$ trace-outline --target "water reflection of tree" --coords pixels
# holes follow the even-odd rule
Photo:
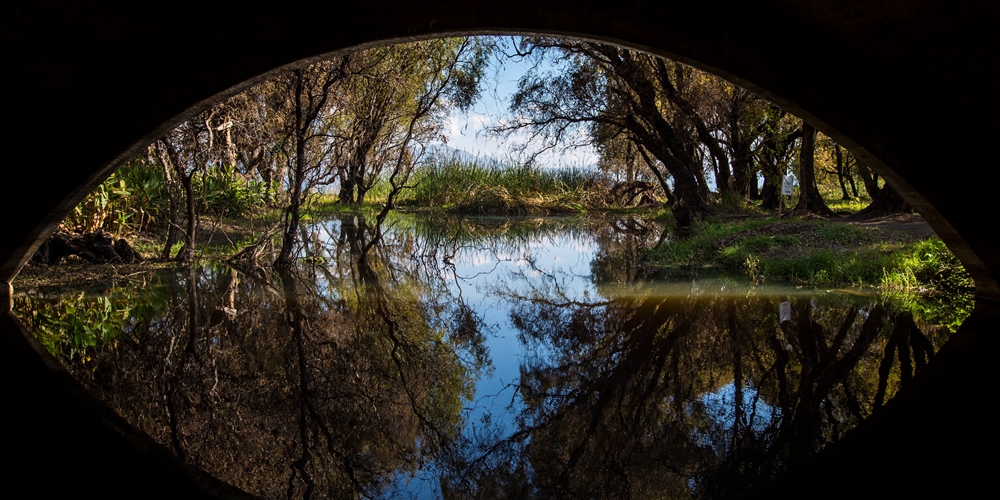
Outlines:
[[[379,496],[399,471],[416,471],[454,439],[461,429],[463,404],[470,396],[477,369],[463,352],[481,351],[477,320],[453,301],[428,297],[429,287],[414,282],[398,270],[399,252],[376,244],[360,254],[344,252],[323,271],[312,269],[281,273],[274,282],[260,281],[224,267],[186,268],[172,291],[172,306],[165,315],[145,319],[133,339],[80,372],[88,386],[129,420],[193,464],[248,491],[280,498]],[[346,230],[344,245],[363,249],[367,242]],[[345,279],[341,281],[307,279],[311,272]]]
[[[650,272],[644,265],[644,255],[652,246],[660,244],[669,238],[669,228],[661,224],[636,218],[621,218],[612,220],[594,232],[598,246],[598,252],[591,264],[593,280],[599,283],[628,283],[647,276]]]
[[[71,369],[125,417],[194,464],[249,491],[278,498],[380,496],[399,474],[423,468],[441,472],[444,496],[509,497],[717,497],[741,491],[800,462],[871,414],[921,367],[948,335],[929,328],[924,318],[894,311],[869,298],[793,299],[793,321],[779,325],[777,299],[765,296],[664,298],[635,284],[646,274],[633,257],[663,237],[658,229],[638,221],[534,221],[466,220],[454,223],[387,218],[390,229],[356,214],[302,228],[305,253],[296,271],[268,277],[267,272],[243,273],[223,267],[183,268],[151,314],[129,319],[130,333],[103,349],[87,347],[91,362],[70,361]],[[476,254],[534,264],[530,254],[538,242],[567,235],[571,240],[599,246],[590,271],[601,301],[571,296],[576,282],[548,269],[526,268],[508,277],[498,296],[525,300],[513,308],[511,319],[534,355],[522,364],[512,432],[503,419],[490,416],[463,431],[463,407],[475,377],[489,365],[481,319],[463,300],[454,262]],[[606,284],[629,284],[640,292],[624,296]]]
[[[467,446],[460,460],[467,469],[448,476],[449,491],[497,496],[574,497],[724,497],[741,492],[798,464],[865,418],[911,374],[916,362],[899,352],[913,352],[925,360],[935,349],[908,314],[894,315],[874,301],[843,298],[793,300],[793,320],[779,325],[777,298],[627,296],[598,303],[579,302],[537,287],[535,296],[512,311],[512,320],[525,342],[535,347],[536,357],[522,365],[520,386],[522,408],[516,431],[508,436],[494,435]]]

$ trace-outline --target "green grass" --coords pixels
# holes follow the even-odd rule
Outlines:
[[[531,166],[503,163],[468,162],[450,159],[425,166],[415,171],[410,183],[413,187],[402,192],[397,205],[482,214],[486,213],[505,214],[560,212],[578,212],[602,206],[611,182],[598,172],[576,168],[547,169]]]
[[[866,228],[818,220],[783,220],[767,217],[731,222],[712,221],[695,224],[689,236],[675,239],[647,253],[647,262],[670,271],[686,270],[693,275],[709,271],[723,274],[748,276],[752,281],[775,280],[814,286],[870,286],[882,289],[922,293],[930,291],[957,292],[972,290],[973,284],[971,278],[939,238],[913,239],[890,235],[873,228]]]
[[[379,196],[378,193],[373,194],[376,190],[374,189],[367,194],[364,205],[360,206],[345,204],[340,203],[337,195],[332,193],[319,193],[311,195],[308,201],[302,209],[302,217],[311,217],[320,216],[325,214],[346,213],[377,213],[381,208],[381,203],[384,203],[385,196]],[[280,217],[280,210],[278,214]]]
[[[840,198],[832,199],[827,198],[826,201],[828,207],[836,213],[853,214],[863,209],[869,205],[871,201],[870,199],[866,197],[850,200],[841,200]]]

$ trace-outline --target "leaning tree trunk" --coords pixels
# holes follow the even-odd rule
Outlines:
[[[665,206],[672,206],[676,201],[672,192],[662,173],[649,156],[644,147],[639,144],[635,144],[636,148],[642,157],[647,166],[652,172],[657,180],[666,198]]]
[[[878,183],[877,175],[870,171],[867,165],[858,160],[856,160],[859,174],[862,178],[863,183],[869,196],[873,201],[877,199],[881,189],[879,188]]]
[[[901,213],[909,213],[914,210],[891,185],[885,184],[879,191],[878,196],[873,200],[871,204],[854,215],[853,218],[860,219],[866,219]]]
[[[814,156],[816,131],[811,125],[803,122],[802,129],[802,146],[800,152],[800,198],[794,210],[803,210],[825,216],[834,215],[826,204],[819,192],[815,176]]]
[[[836,169],[840,186],[842,190],[842,200],[849,200],[853,199],[848,192],[845,181],[845,177],[849,178],[841,150],[839,145],[835,145]]]

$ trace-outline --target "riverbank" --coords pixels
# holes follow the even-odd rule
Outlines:
[[[697,223],[685,235],[670,229],[669,213],[660,209],[630,209],[627,214],[614,210],[594,211],[573,216],[599,224],[611,224],[624,217],[642,221],[661,220],[663,228],[647,247],[639,249],[641,265],[652,276],[681,280],[726,276],[758,284],[777,281],[800,286],[828,287],[835,286],[869,287],[922,294],[969,294],[975,289],[972,280],[943,243],[917,215],[857,223],[844,218],[778,217],[747,212],[719,215]],[[119,282],[141,281],[171,264],[158,258],[162,248],[155,233],[144,233],[131,240],[147,262],[127,265],[115,264],[97,265],[71,260],[57,266],[28,265],[14,283],[17,289],[98,288]],[[258,223],[230,220],[203,223],[198,242],[199,258],[224,259],[262,236],[265,228]],[[419,210],[414,213],[396,215],[403,217],[435,219],[435,224],[443,224],[450,220],[474,220],[479,214],[456,214],[440,210]],[[368,210],[354,211],[313,209],[310,220],[367,214]],[[510,216],[515,228],[518,220],[542,220],[553,215]]]
[[[918,216],[895,216],[890,220],[855,222],[845,218],[751,216],[717,217],[696,224],[687,235],[679,236],[650,249],[646,255],[647,264],[679,277],[695,278],[703,274],[724,274],[744,276],[754,282],[762,283],[768,280],[780,280],[803,286],[865,286],[922,293],[961,293],[974,291],[972,280],[946,246]]]

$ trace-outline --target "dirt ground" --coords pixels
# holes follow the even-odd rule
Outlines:
[[[861,221],[853,221],[846,218],[831,218],[829,221],[859,226],[875,227],[882,230],[891,231],[899,231],[915,237],[928,237],[936,234],[933,230],[920,214],[914,213],[908,214],[897,214]]]

